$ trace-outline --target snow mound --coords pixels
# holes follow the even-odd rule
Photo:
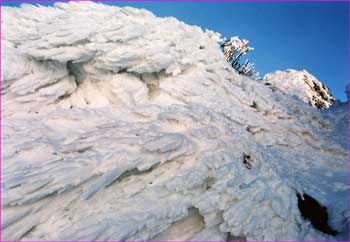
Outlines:
[[[179,102],[176,92],[164,86],[159,93],[159,80],[162,79],[165,84],[195,66],[211,64],[222,57],[214,43],[207,38],[198,27],[190,27],[172,18],[163,19],[157,18],[148,11],[129,8],[116,8],[99,4],[57,3],[54,8],[36,7],[29,5],[23,5],[22,9],[10,8],[4,8],[3,44],[4,48],[3,63],[3,81],[4,91],[10,93],[20,105],[25,102],[28,108],[35,110],[42,108],[43,104],[56,106],[57,102],[62,107],[99,107],[111,105],[130,106],[147,103],[159,95],[168,99],[170,103]],[[210,52],[213,58],[206,58]]]
[[[266,84],[270,84],[276,87],[285,93],[291,95],[295,95],[305,102],[310,104],[310,105],[319,109],[329,108],[330,106],[334,104],[335,100],[332,94],[326,85],[318,80],[312,75],[305,70],[301,71],[293,70],[294,69],[289,69],[285,71],[278,71],[271,73],[265,75],[264,80]]]
[[[2,127],[3,137],[2,190],[2,234],[4,240],[132,240],[169,239],[220,240],[240,238],[251,240],[318,240],[343,239],[347,237],[347,223],[348,219],[346,141],[347,116],[345,104],[338,104],[321,112],[300,101],[234,72],[214,40],[210,39],[200,28],[187,25],[173,18],[157,18],[148,11],[131,8],[121,8],[88,2],[56,3],[53,7],[25,5],[19,8],[2,7]],[[319,231],[302,215],[298,207],[298,200],[305,192],[327,208],[329,226],[338,232],[336,236]]]

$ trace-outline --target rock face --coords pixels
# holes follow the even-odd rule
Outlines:
[[[2,7],[2,132],[3,150],[2,173],[2,235],[5,240],[130,240],[171,239],[220,240],[240,238],[250,240],[300,240],[347,239],[348,198],[346,150],[347,146],[347,113],[345,104],[338,104],[322,112],[297,99],[272,90],[267,86],[234,73],[216,43],[205,35],[200,28],[187,25],[172,18],[158,18],[144,10],[106,6],[101,4],[81,3],[57,3],[54,8],[24,5],[20,8]],[[335,236],[320,231],[304,218],[298,207],[298,195],[301,200],[304,192],[327,210],[327,222],[332,231],[338,231]]]
[[[266,84],[270,84],[276,87],[285,93],[298,96],[302,100],[310,105],[319,109],[329,108],[330,106],[334,104],[335,100],[332,94],[325,84],[316,79],[316,78],[305,70],[301,71],[297,71],[292,69],[288,69],[287,71],[278,71],[265,75],[264,80]]]

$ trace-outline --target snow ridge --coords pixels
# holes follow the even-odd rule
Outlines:
[[[237,238],[252,240],[326,240],[347,238],[348,209],[347,192],[346,134],[347,120],[346,105],[341,103],[321,112],[305,103],[234,72],[214,40],[210,39],[199,27],[187,25],[173,18],[158,18],[146,10],[114,7],[90,2],[57,3],[52,7],[23,5],[19,8],[2,7],[3,51],[2,55],[3,147],[3,240],[135,240],[168,239],[223,240]],[[297,194],[305,193],[311,196],[328,209],[330,227],[339,232],[336,237],[321,232],[304,219],[298,208]]]

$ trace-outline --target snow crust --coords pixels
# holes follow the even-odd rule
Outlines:
[[[314,109],[299,99],[235,73],[226,61],[214,39],[209,38],[199,27],[187,25],[173,18],[158,18],[146,10],[113,7],[89,2],[57,3],[52,7],[23,5],[19,8],[2,7],[2,99],[3,125],[2,202],[3,240],[130,240],[171,239],[222,240],[233,237],[251,240],[325,240],[346,239],[348,235],[347,226],[349,219],[346,151],[347,145],[347,119],[346,104],[339,103],[326,110]],[[340,233],[335,237],[320,232],[303,218],[298,208],[296,194],[306,192],[329,209],[329,224]]]
[[[309,103],[311,105],[320,109],[329,108],[335,101],[334,97],[326,85],[318,80],[312,75],[305,70],[301,71],[293,70],[294,69],[289,69],[285,71],[278,71],[265,75],[264,80],[266,83],[271,84],[286,93],[290,95],[294,95],[298,97],[305,102]]]

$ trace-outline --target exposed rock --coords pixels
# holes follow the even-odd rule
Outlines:
[[[334,230],[329,226],[328,221],[328,215],[327,208],[323,206],[317,201],[313,198],[310,196],[306,194],[301,195],[297,193],[298,201],[298,206],[304,218],[310,221],[313,226],[317,229],[323,232],[335,236],[338,232]]]
[[[265,84],[270,84],[279,89],[283,92],[289,95],[295,95],[305,102],[310,104],[310,105],[319,109],[329,108],[335,101],[334,97],[326,85],[318,80],[312,75],[305,70],[301,71],[297,71],[292,69],[288,69],[287,71],[278,71],[265,75],[264,80]]]

